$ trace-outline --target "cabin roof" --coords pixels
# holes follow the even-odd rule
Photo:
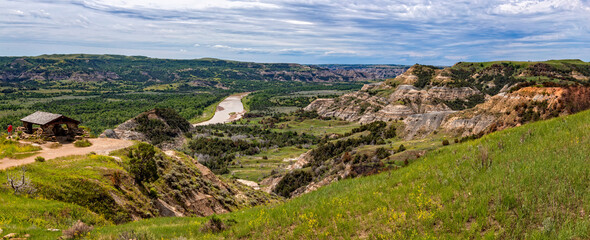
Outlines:
[[[66,117],[60,114],[49,113],[47,112],[38,111],[22,119],[21,120],[21,121],[31,123],[33,124],[44,125],[61,118],[64,118],[64,120],[72,121],[74,122],[78,122],[79,124],[79,121]]]

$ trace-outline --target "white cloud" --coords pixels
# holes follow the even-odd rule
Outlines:
[[[466,55],[460,56],[446,55],[448,56],[444,56],[444,58],[455,61],[464,61],[462,60],[467,59],[470,57]]]
[[[311,22],[306,21],[294,20],[282,20],[285,22],[290,24],[299,25],[313,25],[313,23]]]
[[[579,0],[513,0],[508,3],[501,4],[493,9],[493,13],[500,14],[525,14],[548,13],[563,10],[574,10],[579,9],[584,7],[584,4]]]
[[[11,14],[20,16],[24,16],[25,14],[24,12],[20,10],[13,9],[9,11]]]
[[[233,48],[225,45],[215,45],[211,47],[214,47],[212,48],[223,49],[231,49]]]
[[[568,38],[566,37],[568,36],[564,33],[553,33],[549,34],[544,34],[527,36],[519,39],[517,40],[524,41],[554,41],[564,39]]]
[[[201,10],[218,8],[225,9],[251,9],[255,8],[262,9],[275,9],[280,7],[271,3],[266,3],[254,1],[240,1],[218,0],[202,0],[198,1],[190,0],[168,0],[164,1],[160,0],[86,0],[84,3],[98,7],[112,7],[130,9],[144,8],[148,9],[165,10]]]
[[[36,10],[30,11],[31,16],[37,17],[40,18],[50,18],[50,16],[51,14],[46,11],[42,9],[40,10]]]

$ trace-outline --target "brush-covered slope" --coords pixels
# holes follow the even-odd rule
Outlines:
[[[407,139],[424,136],[440,130],[463,136],[488,132],[522,124],[531,121],[570,114],[590,107],[589,87],[590,71],[590,64],[579,60],[552,60],[544,62],[496,62],[474,63],[460,62],[451,67],[443,69],[431,66],[415,65],[402,75],[378,84],[367,85],[360,91],[344,95],[334,99],[318,99],[307,106],[305,110],[316,111],[323,117],[336,117],[346,120],[364,123],[378,121],[403,120],[407,126],[405,133]]]
[[[172,151],[163,152],[147,143],[139,143],[134,146],[114,152],[112,156],[92,155],[94,154],[60,158],[45,162],[37,162],[25,166],[25,177],[30,179],[30,184],[35,191],[30,195],[19,195],[34,198],[26,201],[34,202],[38,199],[49,199],[82,207],[98,217],[105,219],[110,223],[121,223],[139,219],[163,216],[205,216],[233,211],[241,208],[278,201],[278,198],[242,185],[236,182],[219,178],[204,166],[186,155]],[[12,195],[10,186],[3,183],[0,187],[0,200],[16,198],[18,196],[3,196]],[[7,179],[7,175],[21,177],[21,167],[0,171],[0,179]],[[43,226],[50,228],[63,227],[56,222],[55,226],[44,222]],[[0,213],[0,228],[12,228],[10,224],[5,226]],[[17,204],[15,207],[22,209],[26,208]]]
[[[479,139],[453,145],[428,153],[424,158],[398,170],[362,178],[340,181],[279,205],[253,208],[220,216],[230,227],[215,236],[198,230],[207,222],[207,218],[159,218],[99,229],[92,234],[100,239],[115,239],[121,233],[133,230],[149,233],[152,237],[170,239],[180,237],[192,239],[210,238],[243,239],[338,239],[361,238],[384,239],[477,239],[481,238],[500,239],[586,239],[590,237],[590,147],[590,110],[573,115],[534,123],[489,134]]]

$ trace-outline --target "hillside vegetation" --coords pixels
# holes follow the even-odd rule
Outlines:
[[[590,237],[590,192],[590,169],[588,165],[590,152],[590,110],[577,114],[534,123],[490,134],[479,139],[452,145],[428,153],[424,158],[398,170],[362,178],[343,180],[279,205],[255,208],[218,216],[230,227],[219,234],[202,233],[199,229],[208,222],[208,218],[158,218],[98,229],[93,234],[97,239],[116,239],[120,233],[132,231],[147,232],[155,238],[172,238],[183,237],[191,239],[212,238],[301,239],[305,238],[330,239],[338,238],[411,239],[501,238],[506,239],[532,238],[539,239],[584,239]]]
[[[229,180],[220,179],[207,169],[189,157],[177,152],[165,153],[147,143],[139,143],[132,147],[115,152],[113,156],[105,156],[92,154],[59,158],[44,162],[36,162],[21,168],[12,168],[0,172],[0,179],[15,179],[19,182],[23,176],[28,185],[19,190],[13,189],[10,184],[0,184],[0,227],[6,231],[45,235],[57,237],[59,233],[42,232],[46,229],[65,229],[79,219],[86,223],[97,226],[122,223],[140,219],[161,216],[206,216],[217,213],[223,213],[243,208],[271,202],[277,202],[278,198],[246,187]]]
[[[578,83],[581,84],[587,83],[590,78],[590,63],[579,60],[548,60],[550,61],[536,62],[502,61],[488,62],[460,62],[448,68],[441,69],[437,67],[424,65],[418,65],[413,66],[412,71],[416,78],[404,78],[387,80],[387,83],[391,85],[404,84],[412,84],[420,89],[427,86],[470,87],[476,88],[484,94],[493,95],[499,93],[502,88],[519,83],[525,83],[530,82],[539,84],[546,83],[553,83],[553,85],[566,85]],[[521,84],[522,87],[527,84]]]

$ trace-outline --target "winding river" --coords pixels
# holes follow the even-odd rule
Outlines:
[[[210,120],[203,122],[195,124],[194,126],[198,126],[214,124],[221,123],[227,123],[242,118],[245,113],[244,107],[241,101],[242,98],[250,93],[241,93],[239,94],[232,95],[224,99],[217,107],[216,111],[214,115]]]

